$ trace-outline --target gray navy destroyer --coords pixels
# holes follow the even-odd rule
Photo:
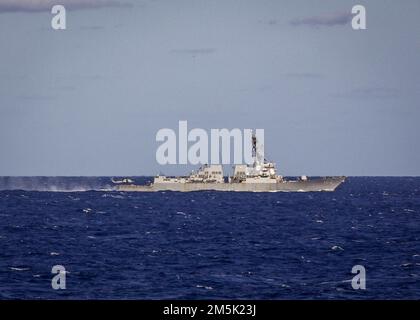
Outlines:
[[[263,146],[259,144],[254,133],[252,136],[252,154],[253,164],[249,165],[235,165],[233,175],[225,179],[222,165],[205,165],[194,171],[190,175],[181,177],[171,177],[160,175],[154,177],[153,183],[146,185],[137,185],[130,179],[126,178],[119,181],[114,181],[116,190],[120,191],[139,192],[176,191],[181,192],[204,191],[225,191],[248,192],[304,192],[327,191],[334,191],[339,185],[345,181],[345,177],[341,176],[337,177],[327,177],[309,178],[304,176],[294,179],[287,179],[277,174],[275,163],[266,160],[261,151]]]

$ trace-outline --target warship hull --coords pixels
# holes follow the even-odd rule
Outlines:
[[[149,192],[170,191],[183,192],[206,191],[244,192],[307,192],[330,191],[334,191],[340,184],[344,182],[345,177],[325,177],[321,178],[315,178],[307,180],[289,180],[273,183],[194,183],[190,182],[186,183],[155,183],[151,185],[136,185],[132,184],[128,185],[120,185],[116,187],[116,191],[131,192]]]

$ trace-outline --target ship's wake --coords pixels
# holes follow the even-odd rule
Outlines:
[[[52,192],[74,192],[97,191],[113,191],[114,187],[109,178],[103,177],[0,177],[0,191],[5,190],[43,191]]]

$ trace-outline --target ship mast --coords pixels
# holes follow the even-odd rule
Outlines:
[[[256,134],[253,130],[252,133],[252,155],[254,163],[254,167],[265,163],[265,159],[263,153],[263,146],[257,139]]]
[[[252,131],[252,153],[253,163],[255,167],[256,162],[257,146],[257,141],[256,136],[254,131]]]

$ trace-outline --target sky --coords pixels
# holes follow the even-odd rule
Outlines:
[[[0,0],[0,176],[130,176],[186,173],[192,166],[158,164],[154,156],[159,145],[154,136],[161,127],[177,130],[179,120],[187,120],[190,129],[195,128],[259,128],[265,130],[265,155],[276,164],[281,175],[329,175],[420,176],[420,0],[371,0],[367,1],[295,0],[286,1],[270,0],[147,0],[143,1],[60,0],[67,10],[67,30],[52,30],[50,9],[56,2],[51,0]],[[367,30],[354,31],[351,26],[351,8],[358,4],[365,5],[367,13]]]

